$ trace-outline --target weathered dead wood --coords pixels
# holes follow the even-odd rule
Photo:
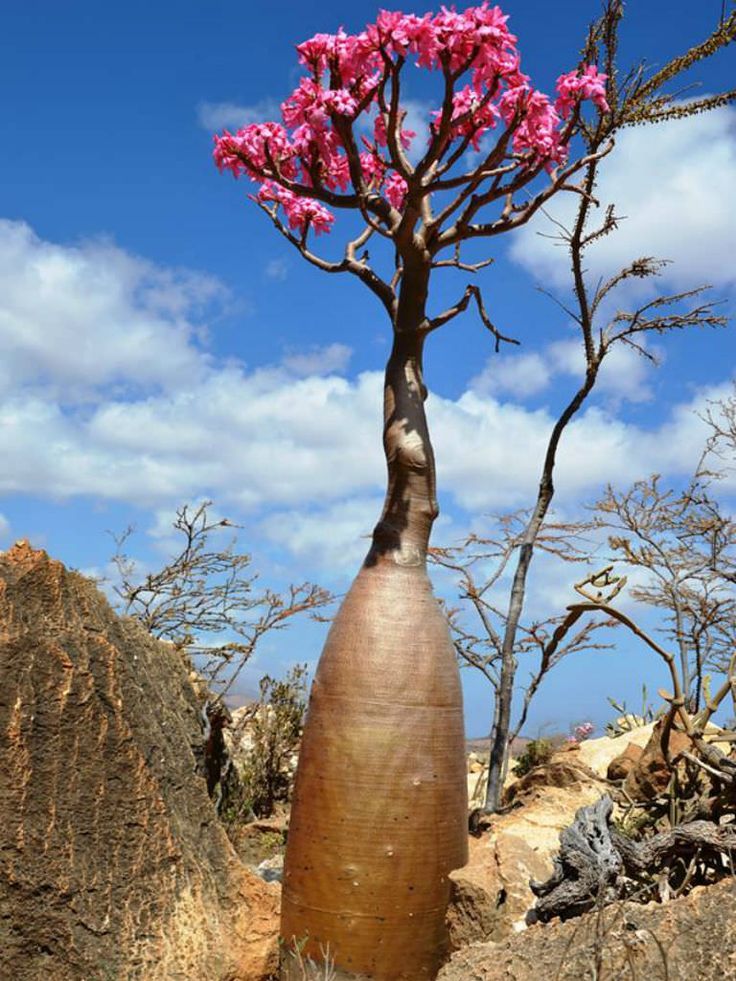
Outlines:
[[[697,855],[705,862],[719,863],[722,855],[729,863],[729,856],[736,851],[736,824],[718,825],[704,819],[677,826],[671,830],[637,842],[610,828],[614,846],[622,858],[626,875],[631,877],[653,873],[673,866],[678,859],[688,861]]]
[[[711,881],[732,872],[731,856],[736,853],[736,823],[720,825],[704,820],[692,821],[638,842],[628,838],[611,826],[612,800],[605,794],[597,803],[578,809],[573,824],[560,833],[560,853],[554,864],[554,873],[545,883],[530,882],[530,887],[539,900],[527,915],[527,922],[548,921],[556,916],[564,920],[639,891],[644,898],[651,898],[647,891],[641,893],[642,881],[653,884],[653,877],[668,870],[686,870],[686,882],[694,885],[693,866],[698,863],[708,871]]]
[[[623,867],[622,858],[612,842],[609,824],[613,803],[608,794],[595,803],[579,809],[572,824],[560,832],[560,852],[554,863],[554,873],[545,883],[530,881],[530,888],[539,899],[527,916],[527,922],[546,921],[556,916],[564,920],[590,910],[598,902],[605,903],[616,898]]]

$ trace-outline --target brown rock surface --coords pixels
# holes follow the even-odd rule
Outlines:
[[[216,818],[202,777],[197,774],[194,749],[202,744],[200,706],[179,653],[153,640],[134,621],[118,618],[92,583],[20,542],[0,557],[0,964],[0,978],[76,981],[83,979],[199,979],[251,981],[264,977],[274,966],[279,892],[242,867]]]
[[[452,949],[457,949],[466,944],[489,939],[498,940],[521,928],[526,912],[535,904],[535,898],[529,887],[529,879],[544,880],[552,873],[552,863],[559,850],[559,832],[571,823],[578,808],[596,801],[605,790],[605,784],[586,768],[565,761],[538,768],[540,773],[532,779],[533,770],[528,776],[528,785],[517,790],[525,777],[512,786],[520,805],[506,814],[491,816],[491,831],[480,838],[471,838],[468,865],[450,873],[453,890],[447,918]],[[553,786],[543,782],[543,772],[550,768],[550,780],[562,782],[564,786]]]
[[[625,779],[640,759],[643,753],[643,747],[637,745],[633,743],[629,743],[624,751],[613,759],[609,764],[607,772],[608,779],[612,781],[616,781]]]
[[[648,800],[656,797],[666,790],[672,775],[672,769],[665,760],[661,745],[661,738],[664,721],[660,720],[655,725],[648,741],[635,765],[626,777],[623,787],[630,799],[636,801]],[[674,759],[682,752],[691,748],[690,740],[685,733],[672,727],[669,737],[669,748],[670,758]]]
[[[654,724],[648,724],[627,732],[619,737],[606,736],[595,739],[587,739],[579,744],[579,760],[597,773],[602,777],[606,777],[608,766],[612,759],[619,755],[627,744],[632,744],[644,747],[650,739]]]
[[[663,905],[614,904],[601,914],[591,913],[573,920],[534,926],[522,933],[497,943],[478,944],[456,952],[439,973],[437,981],[545,981],[591,981],[596,978],[613,980],[635,978],[657,981],[731,981],[736,978],[736,932],[732,929],[736,911],[736,891],[733,878],[713,886],[694,890],[691,895]]]

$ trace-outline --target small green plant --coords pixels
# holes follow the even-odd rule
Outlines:
[[[268,859],[279,853],[284,848],[284,834],[278,831],[269,831],[260,835],[259,844],[260,849],[263,859]]]
[[[547,763],[551,758],[554,748],[552,744],[548,739],[539,738],[529,742],[524,751],[518,758],[513,766],[512,771],[517,777],[523,776],[534,768]]]
[[[293,759],[297,751],[301,736],[307,697],[307,665],[295,665],[282,681],[266,675],[260,680],[260,699],[251,706],[241,720],[235,732],[236,737],[246,737],[248,746],[245,756],[226,792],[221,813],[226,824],[236,824],[256,818],[268,818],[273,814],[278,804],[286,804],[290,799],[293,776]]]
[[[618,714],[617,718],[606,724],[606,733],[610,738],[615,738],[654,721],[656,714],[648,699],[647,686],[642,684],[642,697],[640,713],[632,713],[627,709],[625,701],[618,702],[608,695],[608,702]]]

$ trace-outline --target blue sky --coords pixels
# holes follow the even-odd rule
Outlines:
[[[246,199],[247,185],[218,174],[211,162],[211,123],[255,119],[288,96],[297,79],[293,45],[319,31],[358,29],[377,13],[372,4],[184,3],[17,2],[0,12],[0,91],[6,151],[0,164],[0,476],[0,547],[26,536],[70,565],[104,574],[112,546],[107,531],[137,525],[136,553],[149,568],[162,561],[170,540],[165,531],[178,504],[207,497],[245,528],[241,536],[267,584],[310,578],[344,590],[358,565],[380,505],[384,467],[380,450],[380,377],[389,337],[378,303],[358,283],[325,276],[302,263]],[[495,263],[479,277],[494,321],[523,344],[494,357],[488,337],[471,314],[432,337],[426,357],[430,420],[435,434],[442,510],[434,541],[449,544],[470,528],[488,527],[487,514],[530,502],[548,429],[576,378],[574,336],[560,311],[535,286],[566,290],[566,258],[536,234],[541,225],[492,244]],[[705,118],[625,133],[603,176],[600,198],[616,200],[629,221],[590,258],[591,269],[602,272],[642,253],[673,259],[662,287],[672,291],[709,281],[729,312],[735,293],[736,110],[722,110]],[[613,359],[585,416],[571,432],[560,459],[557,508],[570,516],[609,480],[623,485],[656,469],[675,482],[694,465],[703,434],[695,411],[728,390],[736,348],[731,330],[663,339],[658,370],[632,354]],[[610,715],[605,694],[634,698],[640,679],[657,680],[645,657],[622,640],[620,654],[596,654],[562,666],[539,694],[528,729],[590,717],[600,723]],[[542,89],[575,64],[586,21],[598,5],[569,0],[554,5],[510,0],[504,6],[520,39],[524,68]],[[720,2],[630,2],[622,57],[660,63],[707,33],[720,14]],[[322,627],[304,626],[271,639],[246,675],[246,682],[318,655]],[[540,614],[560,610],[578,573],[541,562],[535,567],[531,603]],[[733,53],[727,52],[692,74],[704,93],[733,85]],[[466,680],[468,729],[475,734],[487,730],[488,690],[469,675]],[[419,119],[431,93],[416,79],[407,94]],[[438,308],[465,283],[448,277],[431,296]]]

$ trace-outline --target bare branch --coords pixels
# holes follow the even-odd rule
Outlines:
[[[235,551],[235,541],[221,548],[212,548],[212,539],[219,531],[238,527],[226,519],[211,521],[208,514],[211,502],[207,501],[192,510],[187,505],[178,509],[173,528],[183,539],[181,551],[159,571],[139,576],[137,564],[122,550],[133,529],[116,538],[116,551],[112,559],[119,576],[115,591],[124,604],[123,612],[138,619],[152,635],[169,641],[187,653],[205,676],[219,687],[221,697],[232,686],[263,636],[270,631],[284,626],[292,617],[304,613],[313,613],[332,602],[331,593],[311,583],[290,586],[286,596],[267,589],[257,590],[257,575],[250,571],[250,555]],[[224,635],[228,639],[218,644],[217,638]]]
[[[426,334],[442,326],[466,310],[471,300],[475,301],[479,315],[483,324],[495,338],[495,351],[499,351],[501,342],[519,345],[519,341],[504,335],[494,326],[487,314],[479,287],[471,283],[466,288],[464,295],[456,304],[428,322],[423,329]]]
[[[467,272],[476,273],[481,269],[489,266],[496,260],[492,257],[487,258],[476,263],[468,263],[461,261],[460,253],[461,251],[461,243],[456,243],[454,258],[441,260],[433,262],[431,268],[452,267],[460,269]]]
[[[365,257],[356,258],[356,251],[367,242],[374,229],[368,226],[355,240],[348,243],[343,259],[338,262],[331,262],[320,257],[307,248],[306,235],[299,238],[288,229],[278,216],[276,204],[270,207],[263,202],[258,202],[259,207],[266,213],[276,228],[306,260],[323,271],[330,273],[349,272],[365,283],[383,304],[392,320],[395,315],[397,298],[394,288],[379,277],[369,266]]]

